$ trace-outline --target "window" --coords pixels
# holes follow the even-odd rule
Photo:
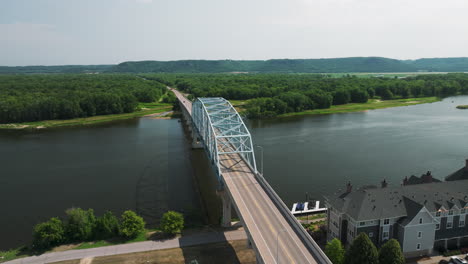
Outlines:
[[[436,225],[436,228],[434,229],[439,230],[440,228],[440,224],[438,222]]]
[[[459,223],[459,227],[463,227],[465,224],[465,220],[464,219],[460,219]]]
[[[446,227],[448,229],[452,228],[452,224],[454,223],[451,222],[447,222]]]
[[[464,209],[461,209],[460,213],[463,214],[465,214],[466,210],[465,212],[466,209],[462,208]]]
[[[453,210],[449,210],[448,215],[453,215]]]
[[[418,233],[418,238],[421,238],[422,236],[422,232],[420,230]]]
[[[389,223],[389,219],[384,219],[384,225],[388,225]]]
[[[441,212],[439,211],[436,212],[436,217],[440,217],[441,216]]]
[[[421,249],[421,244],[418,243],[416,249],[419,250]]]
[[[384,231],[383,234],[383,239],[388,239],[389,237],[389,232],[388,231]]]
[[[369,234],[369,238],[372,238],[373,236],[373,232],[370,232]]]
[[[421,217],[419,220],[419,224],[422,224],[423,223],[423,219]]]
[[[364,220],[363,222],[360,222],[359,224],[360,226],[364,226],[365,224]]]

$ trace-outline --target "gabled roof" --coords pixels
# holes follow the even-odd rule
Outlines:
[[[435,212],[442,208],[450,209],[455,206],[459,208],[465,207],[468,200],[468,180],[460,180],[462,181],[441,182],[381,188],[361,189],[347,193],[340,192],[326,197],[327,202],[333,207],[339,211],[347,214],[355,220],[359,221],[379,219],[408,216],[409,219],[415,212],[419,212],[423,206],[430,212]]]

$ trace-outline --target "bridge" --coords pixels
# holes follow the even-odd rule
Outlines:
[[[257,263],[331,263],[323,252],[312,238],[303,228],[261,174],[257,170],[253,145],[251,136],[242,119],[232,105],[226,100],[222,98],[199,98],[193,103],[177,90],[172,89],[178,99],[185,121],[192,132],[193,148],[204,148],[210,160],[218,178],[222,190],[220,194],[223,202],[223,226],[229,226],[231,221],[231,205],[235,209],[247,234],[250,246],[256,251]]]

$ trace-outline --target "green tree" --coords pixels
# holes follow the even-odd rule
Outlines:
[[[345,251],[342,245],[341,241],[336,238],[334,238],[334,239],[327,243],[325,250],[326,254],[333,264],[342,264],[344,263],[344,259]]]
[[[174,234],[178,233],[183,229],[184,225],[184,220],[183,215],[177,212],[173,211],[167,211],[162,217],[160,227],[163,232],[170,234]]]
[[[96,220],[93,209],[84,210],[80,208],[74,208],[66,210],[67,217],[67,221],[65,226],[65,230],[66,236],[69,241],[84,241],[89,240],[93,238],[93,232],[95,228]]]
[[[99,239],[105,239],[114,237],[118,235],[119,233],[119,223],[117,218],[111,211],[107,211],[104,215],[98,218],[96,222],[95,232],[94,233],[96,238]]]
[[[333,105],[336,105],[345,104],[349,103],[351,99],[349,91],[344,89],[340,89],[340,90],[335,91],[333,95]]]
[[[42,249],[46,249],[59,244],[64,241],[65,237],[64,227],[62,221],[58,218],[54,217],[46,222],[40,223],[35,226],[33,232],[33,247]]]
[[[145,230],[145,223],[142,217],[138,216],[134,211],[128,210],[122,214],[121,219],[120,228],[119,226],[120,233],[123,237],[128,238],[134,238]]]
[[[375,246],[368,237],[365,233],[360,233],[354,240],[345,255],[345,264],[378,264],[379,262],[378,252]]]
[[[400,245],[398,241],[394,239],[390,239],[392,240],[387,241],[381,248],[379,252],[379,264],[403,264],[405,263],[405,259],[402,252]]]
[[[384,100],[389,100],[393,99],[393,94],[390,89],[387,88],[383,90],[381,97]]]

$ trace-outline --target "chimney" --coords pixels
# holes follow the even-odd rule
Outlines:
[[[350,193],[352,190],[352,186],[350,182],[348,182],[346,186],[346,193]]]
[[[465,171],[467,171],[468,173],[468,159],[466,159],[465,162],[466,162],[465,167]]]
[[[388,182],[387,184],[386,179],[385,179],[381,182],[381,186],[382,188],[386,188],[388,186]]]
[[[404,187],[406,185],[408,185],[408,178],[406,175],[405,178],[403,179],[403,183]]]
[[[432,175],[430,171],[426,171],[428,172],[420,178],[422,178],[422,182],[425,183],[431,183],[433,180]]]

